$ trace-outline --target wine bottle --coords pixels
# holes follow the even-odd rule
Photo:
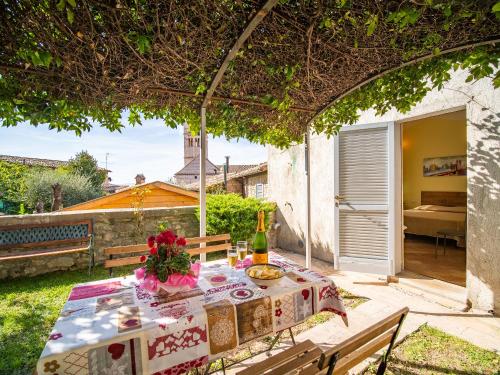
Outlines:
[[[263,264],[268,263],[268,247],[266,235],[265,230],[265,214],[263,210],[259,210],[258,215],[258,223],[256,233],[253,242],[252,246],[253,252],[253,264]]]

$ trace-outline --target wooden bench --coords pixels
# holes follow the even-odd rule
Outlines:
[[[276,375],[287,374],[310,375],[322,374],[335,375],[345,374],[352,368],[384,347],[388,346],[377,371],[377,375],[385,374],[388,360],[403,322],[409,310],[405,307],[340,343],[324,351],[309,340],[303,342],[267,359],[238,372],[239,375],[271,374]]]
[[[89,274],[94,264],[93,241],[93,226],[91,220],[81,220],[83,221],[61,222],[46,224],[35,224],[0,226],[0,262],[18,260],[30,259],[40,257],[63,255],[81,252],[88,252],[89,256]],[[24,251],[19,251],[19,249],[28,249]]]
[[[121,246],[105,248],[103,253],[109,258],[105,260],[104,267],[109,269],[110,276],[112,276],[112,271],[114,267],[118,267],[126,265],[141,264],[140,257],[149,253],[149,248],[147,244],[139,244],[135,245]],[[222,234],[213,236],[186,238],[187,247],[187,251],[191,256],[200,254],[213,252],[217,251],[226,250],[231,246],[230,239],[230,234]],[[126,256],[124,257],[121,255],[133,255],[134,256]],[[122,256],[117,258],[115,256]]]

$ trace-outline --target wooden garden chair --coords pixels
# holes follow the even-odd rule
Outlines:
[[[352,368],[384,347],[388,346],[377,371],[377,375],[384,374],[387,366],[388,360],[404,320],[409,310],[405,307],[340,343],[324,351],[309,340],[303,342],[295,346],[237,373],[241,375],[271,374],[276,375],[288,374],[309,375],[323,374],[334,375],[346,374]]]
[[[149,248],[147,244],[140,244],[136,245],[120,246],[105,248],[104,251],[104,255],[109,258],[105,260],[104,265],[105,268],[109,268],[109,273],[112,277],[113,268],[128,265],[137,264],[141,263],[140,259],[142,255],[147,255],[149,252]],[[217,251],[226,250],[231,246],[230,238],[230,234],[222,234],[213,236],[186,238],[187,247],[187,251],[191,256],[200,254],[213,252]]]

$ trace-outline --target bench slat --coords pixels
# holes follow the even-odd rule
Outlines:
[[[65,238],[52,240],[31,242],[22,242],[7,244],[0,244],[0,249],[14,249],[21,248],[19,249],[39,247],[50,247],[78,242],[82,242],[88,240],[88,237],[92,235],[93,231],[93,224],[92,220],[82,220],[80,221],[66,221],[44,224],[18,224],[14,225],[0,226],[0,232],[10,232],[20,230],[41,229],[48,228],[71,227],[81,226],[83,225],[87,227],[87,236],[81,237]]]
[[[104,268],[109,268],[127,265],[138,264],[142,263],[140,260],[141,256],[134,256],[132,257],[126,257],[113,259],[109,259],[105,260],[104,264]]]
[[[265,360],[255,364],[237,373],[239,375],[252,375],[261,374],[270,369],[274,367],[290,361],[292,358],[316,347],[316,346],[311,340],[307,340],[296,345]]]
[[[319,347],[315,347],[303,355],[294,359],[291,361],[280,366],[281,367],[274,368],[270,374],[275,375],[284,375],[289,373],[294,370],[295,371],[313,363],[319,359],[322,353],[321,349]]]
[[[109,259],[105,260],[104,267],[109,268],[121,266],[141,263],[140,258],[142,256],[133,256],[131,257],[125,257],[113,259]],[[203,253],[208,253],[227,249],[230,244],[221,244],[202,248],[198,248],[188,249],[185,251],[191,255],[191,256],[196,255]],[[143,255],[147,255],[149,251],[149,248],[142,250],[138,249],[137,251],[129,252],[128,253],[139,253],[143,253]],[[107,255],[116,254],[126,253],[128,252],[124,252],[114,253],[107,253]],[[135,246],[143,246],[141,245],[132,245]]]
[[[149,250],[148,244],[139,244],[137,245],[133,245],[110,247],[104,249],[104,254],[107,255],[126,254],[141,253],[145,252]],[[222,234],[224,235],[219,235],[203,237],[190,238],[186,238],[187,245],[193,245],[203,243],[208,243],[212,242],[230,240],[230,234]],[[207,246],[206,249],[210,249],[210,246]],[[219,249],[220,250],[226,249],[226,247]],[[192,253],[194,254],[200,254],[199,253]],[[216,251],[215,249],[210,251]]]
[[[135,245],[121,246],[105,248],[104,250],[104,254],[107,255],[124,254],[143,253],[149,251],[149,248],[147,244],[137,244],[139,245]]]
[[[230,243],[225,243],[223,244],[222,244],[210,246],[198,248],[198,247],[185,250],[192,256],[204,253],[216,252],[215,251],[227,250],[231,245]]]
[[[339,352],[339,358],[342,358],[346,355],[352,352],[361,346],[393,327],[398,325],[402,316],[408,312],[408,308],[406,307],[390,315],[386,318],[378,322],[329,349],[325,351],[324,357],[329,359],[334,353]],[[328,360],[324,361],[320,361],[319,368],[322,369],[328,366]]]
[[[345,374],[347,371],[363,361],[365,359],[372,355],[389,344],[397,328],[394,328],[373,340],[367,344],[363,346],[348,354],[337,362],[333,374],[338,375]],[[320,373],[326,374],[327,368],[326,369]]]
[[[87,251],[89,250],[88,245],[87,247],[75,248],[61,248],[50,250],[35,251],[27,253],[12,255],[0,256],[0,261],[33,258],[43,256],[50,256],[67,254]]]
[[[226,241],[230,240],[230,234],[220,234],[222,235],[217,235],[201,237],[186,238],[187,245],[192,245],[196,244],[213,242],[218,241]]]

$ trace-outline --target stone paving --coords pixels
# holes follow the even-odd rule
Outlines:
[[[352,310],[348,311],[349,326],[345,327],[340,318],[335,318],[300,334],[295,339],[299,342],[309,339],[321,346],[330,346],[376,322],[401,307],[406,306],[410,307],[410,313],[405,321],[399,337],[399,341],[425,323],[450,334],[457,336],[483,348],[494,351],[500,352],[500,319],[482,311],[474,311],[462,312],[464,305],[455,299],[445,299],[448,284],[444,283],[433,285],[434,289],[428,292],[424,289],[418,289],[418,281],[408,285],[404,283],[388,284],[375,275],[336,271],[331,264],[313,258],[313,269],[331,277],[337,286],[355,295],[365,297],[369,300]],[[266,358],[266,352],[228,370],[226,374],[233,374],[252,363],[258,362]],[[300,264],[305,264],[304,255],[275,250]],[[356,373],[376,359],[382,352],[357,366],[351,373]],[[272,351],[270,355],[282,351],[292,344],[288,341],[282,341],[280,346]],[[456,288],[450,286],[450,293],[456,297]],[[441,296],[437,291],[441,290]]]

